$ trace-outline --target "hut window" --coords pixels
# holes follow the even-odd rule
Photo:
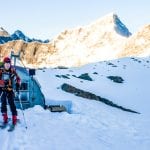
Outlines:
[[[28,83],[21,83],[20,91],[21,90],[28,90]]]

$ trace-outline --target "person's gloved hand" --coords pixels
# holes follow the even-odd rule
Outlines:
[[[20,84],[18,83],[16,83],[16,92],[19,92],[20,86]]]

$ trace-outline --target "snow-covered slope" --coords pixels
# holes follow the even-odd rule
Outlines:
[[[72,85],[80,89],[91,92],[95,94],[109,99],[114,102],[130,108],[136,109],[138,111],[142,113],[149,113],[149,105],[142,105],[149,102],[149,100],[147,97],[149,94],[149,86],[148,81],[149,83],[150,69],[150,60],[149,56],[148,58],[125,58],[118,60],[111,61],[107,61],[91,64],[80,68],[60,69],[47,69],[43,71],[38,71],[37,76],[40,83],[44,86],[43,91],[47,99],[57,99],[58,94],[60,99],[66,100],[68,96],[72,97],[69,93],[64,94],[60,87],[63,83],[67,83]],[[107,76],[119,76],[124,79],[124,83],[116,83],[107,78]],[[84,73],[88,73],[93,80],[94,81],[89,81],[83,80],[73,76],[79,76]],[[63,74],[70,79],[63,78]],[[52,96],[48,94],[53,93]]]
[[[33,108],[28,109],[24,111],[28,127],[28,130],[25,129],[24,122],[21,111],[19,110],[19,116],[21,123],[17,125],[16,130],[12,133],[8,133],[7,130],[0,130],[0,150],[12,150],[16,149],[19,150],[23,149],[34,150],[46,149],[61,150],[82,150],[86,149],[93,150],[97,149],[108,150],[130,150],[134,149],[139,150],[149,150],[150,144],[150,132],[149,128],[150,120],[150,112],[149,107],[150,103],[149,98],[150,81],[149,83],[150,69],[150,57],[147,58],[127,58],[106,62],[107,61],[91,64],[80,68],[58,69],[54,69],[54,68],[37,71],[36,77],[41,84],[43,92],[45,95],[47,104],[51,103],[51,100],[62,103],[68,101],[72,102],[71,113],[64,112],[62,113],[53,113],[48,110],[43,110],[40,106],[36,106]],[[123,111],[109,106],[97,101],[85,99],[63,91],[60,88],[63,83],[68,83],[80,89],[91,92],[97,95],[108,99],[120,105],[140,112],[142,114],[136,114]],[[115,83],[106,77],[111,75],[112,76],[119,76],[124,79],[124,83]],[[93,81],[84,80],[76,77],[84,73],[88,73],[93,80]]]

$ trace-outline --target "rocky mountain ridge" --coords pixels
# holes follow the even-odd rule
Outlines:
[[[23,38],[22,40],[16,40],[5,43],[0,45],[0,52],[2,57],[8,55],[11,49],[16,53],[20,51],[21,53],[21,58],[27,66],[32,67],[56,67],[58,66],[75,67],[83,65],[90,63],[107,60],[116,59],[122,57],[145,55],[150,55],[150,36],[149,38],[150,32],[150,26],[148,25],[144,27],[136,33],[132,35],[128,29],[121,21],[117,15],[113,13],[111,13],[95,21],[88,25],[65,30],[52,39],[49,43],[43,43],[35,41],[31,42],[27,42],[26,43],[24,39],[28,40],[28,38]]]
[[[4,44],[10,41],[19,40],[23,40],[25,42],[34,42],[35,41],[43,43],[48,43],[49,41],[50,40],[45,40],[43,41],[39,39],[36,39],[32,38],[32,39],[25,35],[22,31],[18,30],[17,30],[12,34],[11,35],[2,27],[0,27],[0,44]]]

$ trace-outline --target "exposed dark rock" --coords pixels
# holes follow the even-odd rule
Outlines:
[[[56,77],[61,78],[61,76],[59,75],[55,75]]]
[[[59,66],[57,67],[53,69],[68,69],[68,67],[63,66]]]
[[[137,63],[141,63],[143,61],[136,59],[138,58],[132,58],[134,57],[130,58],[134,61],[139,62]]]
[[[122,77],[118,76],[108,76],[106,77],[114,82],[119,83],[123,83],[124,79],[123,81]]]
[[[71,79],[66,75],[61,75],[61,77],[67,79]]]
[[[99,74],[96,72],[92,73],[95,74]]]
[[[54,75],[57,77],[61,78],[70,79],[67,75]]]
[[[106,104],[107,105],[120,109],[124,111],[135,113],[141,114],[140,113],[130,109],[128,109],[124,107],[118,105],[107,99],[101,97],[89,92],[79,89],[73,86],[66,83],[65,82],[62,86],[61,84],[61,89],[66,92],[68,92],[80,97],[87,98],[87,99],[99,101]]]
[[[76,75],[72,75],[72,76],[77,78],[77,76]]]
[[[94,81],[93,80],[88,74],[89,73],[83,73],[85,74],[81,74],[78,78],[90,81]]]
[[[116,65],[110,62],[108,62],[107,65],[109,65],[113,67],[118,67]]]
[[[111,65],[111,66],[115,64],[108,62],[107,65]]]
[[[116,65],[112,65],[112,67],[118,67]]]

